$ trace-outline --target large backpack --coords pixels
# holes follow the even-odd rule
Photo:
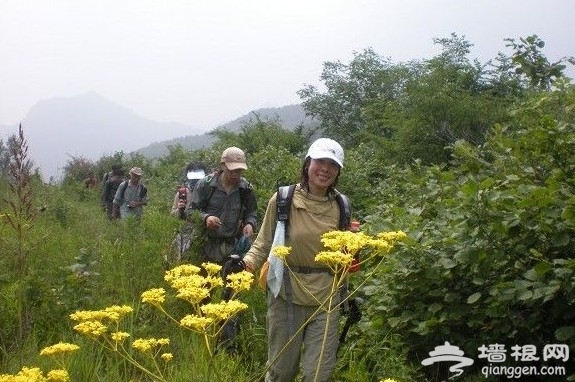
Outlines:
[[[239,187],[241,205],[240,210],[240,217],[242,220],[246,218],[247,208],[247,202],[248,198],[253,191],[252,187],[250,183],[246,181],[247,183],[247,187]],[[216,188],[209,185],[216,176],[216,175],[207,175],[205,183],[209,190],[207,196],[203,201],[200,207],[202,209],[206,208]]]
[[[297,185],[293,184],[288,186],[280,186],[278,189],[276,201],[277,211],[276,217],[277,221],[286,221],[286,228],[288,223],[291,205],[296,186]],[[336,191],[335,198],[339,208],[340,212],[338,228],[341,230],[347,230],[351,223],[351,205],[347,196]]]
[[[147,190],[146,186],[140,183],[138,186],[139,186],[139,198],[142,199],[146,197],[147,195]],[[118,188],[122,190],[120,192],[122,196],[122,199],[125,199],[125,194],[129,180],[125,180],[120,184]]]

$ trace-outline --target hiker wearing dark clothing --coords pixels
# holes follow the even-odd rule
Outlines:
[[[121,165],[119,164],[116,164],[112,165],[111,170],[105,173],[102,178],[101,183],[101,195],[102,207],[104,211],[107,211],[106,204],[103,202],[104,198],[104,191],[105,185],[107,180],[111,179],[114,172],[116,171],[116,172],[120,171],[124,173]]]
[[[111,175],[104,184],[101,199],[101,205],[105,206],[108,219],[113,220],[113,203],[114,197],[119,186],[124,179],[124,172],[120,169],[113,170]]]
[[[184,173],[184,179],[175,194],[171,210],[171,214],[183,220],[186,220],[178,230],[172,242],[175,250],[176,260],[178,262],[182,261],[192,244],[194,229],[193,223],[186,217],[186,209],[191,206],[191,199],[192,193],[198,181],[206,176],[206,171],[204,166],[199,163],[191,163],[186,166]],[[166,253],[165,259],[167,266],[170,266],[171,260]]]
[[[247,169],[245,153],[237,147],[229,147],[222,153],[219,171],[198,181],[192,195],[190,204],[185,211],[188,216],[195,210],[200,211],[202,224],[202,243],[200,253],[200,259],[222,265],[232,253],[237,242],[242,236],[251,237],[257,226],[256,213],[257,208],[255,195],[250,184],[242,175],[243,171]]]
[[[191,163],[186,167],[183,184],[180,185],[174,197],[171,212],[172,215],[177,216],[181,219],[186,219],[185,211],[187,207],[189,207],[191,203],[191,195],[198,181],[206,176],[205,167],[198,163]]]
[[[143,173],[142,169],[138,167],[133,167],[130,171],[130,179],[124,181],[119,185],[113,200],[113,218],[118,218],[125,219],[129,217],[141,218],[143,211],[143,207],[148,203],[147,194],[147,188],[141,181]]]

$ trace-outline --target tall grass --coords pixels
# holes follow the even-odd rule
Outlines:
[[[168,371],[171,381],[213,381],[213,365],[196,336],[169,322],[151,307],[140,304],[141,292],[162,285],[165,269],[164,256],[174,250],[171,242],[182,223],[168,213],[173,194],[156,188],[153,183],[147,184],[150,191],[150,203],[145,209],[142,221],[108,221],[100,206],[98,188],[86,188],[81,183],[58,186],[43,184],[28,173],[26,144],[21,132],[20,145],[13,159],[18,172],[12,173],[1,210],[4,222],[0,227],[2,253],[0,275],[0,373],[16,373],[22,366],[35,365],[47,371],[51,366],[50,361],[38,355],[41,349],[60,341],[76,343],[82,347],[70,357],[69,372],[72,381],[146,381],[150,379],[124,360],[118,358],[76,333],[69,315],[78,310],[97,310],[113,305],[130,305],[135,309],[126,327],[133,337],[169,337],[174,360]],[[266,367],[265,295],[261,290],[254,288],[243,298],[250,308],[240,316],[242,330],[239,336],[239,355],[219,352],[215,355],[219,373],[238,382],[258,381]],[[362,351],[356,351],[352,340],[341,350],[339,366],[333,379],[343,381],[352,380],[356,382],[380,380],[365,365]],[[397,362],[396,369],[403,367],[401,351],[390,346],[376,350],[369,358],[384,355]],[[181,304],[169,307],[185,313],[187,307]]]

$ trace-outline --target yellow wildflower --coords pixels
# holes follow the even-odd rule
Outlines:
[[[398,382],[394,379],[388,378],[384,380],[379,381],[382,382]]]
[[[404,232],[400,230],[401,231],[382,232],[378,234],[377,233],[377,238],[380,239],[385,240],[389,242],[392,244],[397,241],[405,239],[407,236]]]
[[[71,380],[67,371],[62,369],[56,369],[48,372],[47,377],[48,381],[61,382],[68,382]]]
[[[362,232],[340,231],[330,231],[325,233],[321,237],[321,242],[327,249],[335,251],[342,251],[354,255],[360,250],[368,246],[370,239],[370,237]]]
[[[187,315],[179,321],[181,326],[192,329],[197,331],[204,332],[208,326],[209,326],[215,321],[211,318],[206,317],[202,317],[195,315]]]
[[[100,321],[109,320],[115,322],[119,321],[123,316],[133,311],[133,309],[129,306],[123,306],[113,305],[115,306],[108,307],[103,310],[85,311],[77,311],[69,316],[73,321]]]
[[[118,322],[122,317],[132,312],[133,308],[125,305],[123,306],[114,305],[109,307],[105,308],[103,312],[104,312],[106,318],[114,322]]]
[[[205,283],[204,285],[210,289],[210,290],[219,287],[223,286],[224,283],[222,279],[219,275],[215,276],[216,275],[212,276],[207,276],[205,279]]]
[[[218,264],[207,262],[205,262],[201,264],[203,268],[207,271],[208,275],[215,276],[213,275],[218,275],[221,270],[222,266]]]
[[[130,334],[126,332],[113,332],[115,333],[111,333],[111,339],[117,342],[121,342],[122,341],[130,336]]]
[[[188,276],[194,274],[199,274],[202,269],[198,267],[190,264],[182,264],[170,270],[166,271],[164,277],[165,281],[169,282],[180,277],[184,276]]]
[[[339,270],[342,268],[350,266],[353,260],[353,255],[339,251],[323,251],[318,253],[315,257],[315,261],[325,264],[332,270]]]
[[[40,368],[33,368],[23,367],[16,375],[4,374],[0,374],[0,382],[44,382],[46,381]]]
[[[93,337],[97,337],[102,335],[106,333],[107,327],[99,321],[85,321],[78,324],[73,328],[82,334]]]
[[[178,290],[180,289],[192,287],[202,287],[207,284],[206,278],[197,274],[192,275],[180,276],[170,280],[169,283],[171,287]]]
[[[254,275],[251,272],[243,271],[242,272],[234,273],[227,275],[227,282],[226,286],[230,288],[235,292],[239,292],[250,289],[253,282]]]
[[[393,247],[387,240],[381,239],[375,239],[370,241],[370,246],[380,252],[385,253],[383,254],[390,252]]]
[[[70,318],[75,321],[98,321],[103,320],[106,316],[104,312],[100,311],[75,311],[77,312],[70,314]]]
[[[277,246],[272,248],[274,255],[283,260],[285,260],[287,256],[291,253],[292,248],[287,246]]]
[[[150,338],[148,339],[137,339],[132,343],[132,347],[137,350],[145,353],[151,351],[154,347],[168,345],[170,341],[166,338],[154,339],[156,338]]]
[[[63,353],[70,353],[79,349],[79,346],[74,344],[61,342],[47,347],[41,350],[40,355],[45,355],[50,356]]]
[[[227,301],[222,301],[218,303],[211,303],[201,306],[200,308],[203,314],[207,317],[211,318],[215,321],[224,321],[243,310],[247,309],[247,304],[241,302],[236,300],[231,300]]]
[[[165,296],[166,292],[165,292],[164,288],[154,288],[146,291],[141,294],[141,298],[142,302],[151,304],[152,305],[161,305],[165,300]]]
[[[197,304],[202,302],[202,301],[210,296],[209,290],[207,288],[199,287],[190,287],[188,288],[183,288],[178,290],[176,297],[187,301],[193,304]]]
[[[160,357],[166,362],[168,362],[172,360],[173,358],[173,354],[171,353],[163,353]]]

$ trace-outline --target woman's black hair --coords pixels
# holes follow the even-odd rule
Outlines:
[[[311,160],[311,157],[306,157],[302,165],[301,172],[300,183],[302,188],[303,188],[309,192],[309,175],[308,173]],[[339,169],[336,177],[333,183],[328,187],[327,191],[327,195],[334,195],[336,186],[338,181],[341,169]]]

